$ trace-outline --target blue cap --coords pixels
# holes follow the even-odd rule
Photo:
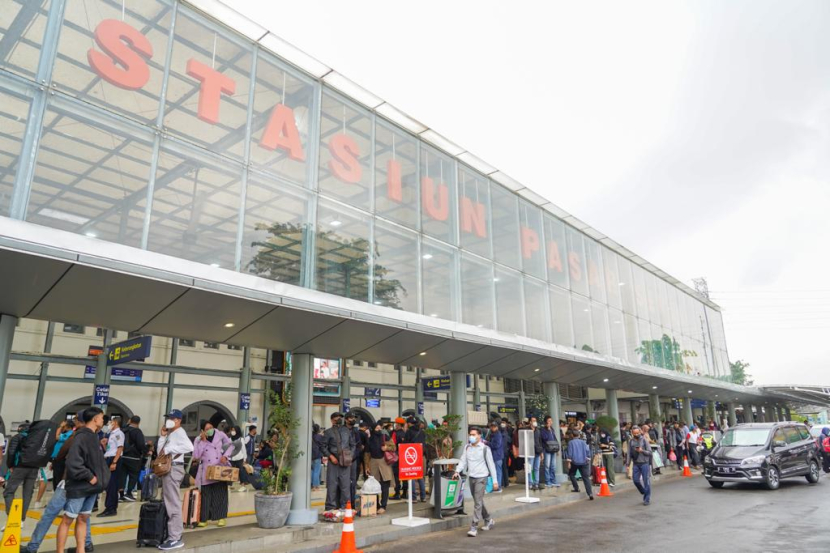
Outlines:
[[[174,409],[172,411],[165,416],[168,418],[174,419],[178,419],[182,420],[183,418],[183,414],[180,410]]]

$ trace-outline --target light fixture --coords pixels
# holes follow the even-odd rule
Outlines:
[[[427,353],[425,350],[424,352],[420,352],[419,356],[420,355],[421,356],[425,356]]]
[[[330,226],[337,227],[343,224],[342,223],[340,220],[334,220],[329,223]]]
[[[433,313],[429,315],[432,317],[438,317],[438,314],[437,313]]]
[[[540,372],[540,368],[536,368],[535,367],[534,372]]]
[[[88,223],[91,219],[63,211],[50,208],[43,208],[38,211],[38,214],[42,216],[77,224],[82,225]]]
[[[608,378],[604,378],[603,381],[604,382],[609,382],[609,379]]]
[[[494,278],[493,279],[494,282],[499,282],[500,278],[499,280],[499,277],[496,277]]]
[[[715,394],[715,397],[718,397],[718,394]]]
[[[426,260],[432,259],[433,255],[428,253],[427,253],[422,256],[422,257],[425,261]]]
[[[692,390],[688,390],[688,393],[691,394],[692,392]]]
[[[652,389],[656,389],[659,387],[655,386],[652,386]]]
[[[618,285],[620,286],[624,286],[627,284],[624,282],[619,282]]]
[[[235,323],[231,322],[227,322],[229,323],[225,323],[224,326],[226,328],[233,328],[235,325]]]
[[[215,268],[219,268],[220,266],[220,264],[218,263],[211,263],[210,266]]]
[[[85,236],[92,238],[97,238],[97,235],[93,232],[87,232],[86,231]]]

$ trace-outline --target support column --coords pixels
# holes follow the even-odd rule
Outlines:
[[[789,406],[785,406],[785,413],[786,419],[787,421],[791,421],[793,420],[791,410]]]
[[[693,411],[691,405],[691,398],[686,396],[683,400],[683,419],[685,419],[686,424],[690,426],[694,424],[694,420]]]
[[[752,404],[745,404],[745,410],[744,417],[746,423],[751,423],[755,422],[754,405]]]
[[[167,386],[166,403],[165,414],[170,413],[173,408],[174,393],[175,385],[175,372],[169,371],[167,377]],[[179,338],[173,338],[171,344],[170,361],[170,365],[174,367],[177,363],[177,360],[179,344]]]
[[[636,403],[634,400],[630,400],[629,403],[630,413],[631,417],[631,421],[629,421],[633,424],[637,424],[637,414]]]
[[[473,401],[474,411],[481,411],[481,396],[479,378],[479,374],[474,374],[473,377],[474,382]]]
[[[621,445],[621,440],[619,422],[619,412],[617,396],[617,391],[613,389],[606,389],[606,402],[608,415],[616,420],[618,422],[612,430],[612,435],[615,442],[618,446]]]
[[[778,419],[779,422],[785,422],[786,420],[783,407],[779,404],[776,404],[776,412]]]
[[[403,412],[403,390],[399,387],[397,391],[397,398],[398,408],[397,413],[400,414]],[[398,381],[398,385],[401,386],[403,385],[403,373],[401,365],[395,365],[395,370],[397,371]],[[417,404],[416,407],[417,410]]]
[[[485,390],[486,392],[485,397],[486,411],[489,419],[491,411],[490,389],[490,381],[491,377],[489,375],[485,375]]]
[[[728,424],[731,428],[737,425],[736,405],[731,402],[727,404],[728,414]]]
[[[41,366],[33,416],[32,420],[35,421],[41,418],[43,402],[48,376],[49,363],[43,362]],[[44,353],[51,353],[52,344],[54,335],[55,323],[51,321],[48,323],[44,346]]]
[[[663,436],[663,420],[659,395],[657,394],[650,394],[649,398],[651,417],[659,436]]]
[[[518,411],[518,415],[519,421],[525,420],[526,416],[526,400],[523,381],[522,380],[519,395]]]
[[[9,315],[0,315],[0,408],[1,410],[4,397],[5,387],[9,371],[10,357],[15,330],[19,318]]]
[[[543,385],[543,390],[547,398],[548,406],[548,411],[553,420],[554,427],[557,439],[560,439],[559,421],[561,420],[561,400],[558,382],[545,382]],[[556,482],[562,483],[566,483],[566,477],[563,471],[563,463],[561,447],[560,450],[556,455],[555,464]]]
[[[103,339],[103,349],[102,353],[98,355],[94,385],[91,403],[93,405],[102,408],[106,414],[107,409],[107,405],[98,404],[94,404],[95,396],[94,391],[96,386],[105,384],[110,385],[110,373],[109,368],[107,365],[107,359],[109,351],[109,346],[112,336],[112,331],[108,329],[105,329]]]
[[[251,352],[250,348],[246,346],[243,350],[243,365],[241,371],[239,383],[239,397],[237,400],[238,404],[237,419],[238,424],[244,425],[244,422],[248,420],[249,416],[249,410],[243,410],[241,407],[241,394],[246,393],[250,394],[251,390]]]
[[[458,424],[459,429],[453,439],[463,444],[467,441],[468,424],[467,417],[467,399],[466,374],[461,372],[450,372],[450,384],[451,388],[450,393],[450,414],[457,415],[460,417]],[[455,453],[456,457],[460,457],[461,447]]]
[[[707,401],[707,415],[708,419],[712,420],[718,423],[718,418],[716,406],[716,402],[712,401]]]
[[[766,422],[766,414],[764,411],[764,404],[762,403],[757,405],[757,422]]]
[[[314,525],[318,519],[318,510],[311,508],[311,494],[309,484],[311,474],[312,424],[313,388],[313,365],[312,356],[308,354],[295,354],[292,358],[292,369],[291,382],[292,386],[290,407],[293,418],[299,423],[294,433],[300,455],[291,462],[291,474],[289,478],[289,488],[293,494],[287,524],[301,526]]]
[[[422,369],[417,367],[416,372],[415,395],[416,409],[416,413],[419,405],[424,405],[424,418],[425,416],[425,411],[424,394],[422,380]]]

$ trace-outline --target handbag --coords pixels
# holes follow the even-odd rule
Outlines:
[[[384,439],[383,443],[382,448],[384,452],[384,457],[385,461],[389,466],[393,465],[399,461],[399,457],[394,442],[388,442]]]
[[[168,475],[172,469],[173,456],[170,454],[160,453],[152,463],[151,467],[154,474],[158,477],[162,477]]]
[[[560,443],[556,440],[549,440],[545,442],[545,453],[558,453],[560,450]]]
[[[246,472],[246,473],[250,475],[254,473],[254,469],[252,465],[245,463],[244,462],[243,467]]]
[[[669,461],[674,462],[678,461],[677,460],[677,456],[673,448],[670,452],[668,457]]]
[[[339,452],[338,457],[338,462],[339,466],[345,467],[349,467],[353,462],[353,450],[349,449],[345,451],[342,446],[339,429],[338,429],[336,433],[338,445]]]

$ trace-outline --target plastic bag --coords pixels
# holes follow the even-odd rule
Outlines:
[[[381,494],[381,488],[380,484],[373,476],[369,476],[365,481],[361,489],[361,493],[368,495],[374,495]]]
[[[677,461],[677,457],[675,451],[672,449],[670,452],[668,457],[670,462],[675,462]]]
[[[488,477],[486,484],[485,491],[485,493],[489,493],[488,494],[493,492],[493,481],[492,477]]]

